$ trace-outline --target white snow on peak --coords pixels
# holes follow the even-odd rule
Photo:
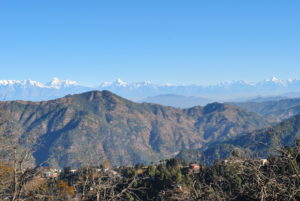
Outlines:
[[[18,86],[16,85],[23,87],[28,87],[33,86],[43,88],[47,87],[45,85],[39,82],[30,80],[21,80],[23,81],[19,80],[0,80],[0,85],[5,86]]]
[[[17,84],[21,84],[21,81],[15,80],[0,80],[0,85],[4,85],[4,86]]]
[[[274,82],[281,82],[281,80],[275,77],[273,77],[270,79]]]
[[[39,82],[30,80],[26,80],[26,82],[25,80],[23,85],[32,86],[41,87],[39,88],[43,88],[47,87],[43,84]]]
[[[120,79],[115,80],[117,81],[111,82],[102,82],[104,83],[100,84],[100,87],[106,88],[107,87],[122,87],[137,88],[147,86],[156,86],[156,85],[149,81],[138,82],[134,82],[130,83],[124,81]]]
[[[187,88],[190,87],[198,87],[204,89],[218,89],[216,88],[225,89],[244,89],[249,86],[254,89],[256,87],[260,88],[267,87],[276,86],[287,88],[294,87],[293,90],[300,84],[300,79],[286,79],[282,80],[278,78],[274,77],[270,77],[270,78],[263,80],[259,82],[250,82],[241,80],[239,81],[235,81],[221,82],[214,85],[206,85],[208,86],[199,85],[169,84],[171,83],[161,84],[156,84],[149,81],[135,82],[126,82],[121,79],[117,79],[116,81],[112,82],[104,82],[96,89],[105,89],[105,88],[113,90],[115,88],[127,88],[131,90],[146,87],[150,89],[151,87],[157,89],[160,87],[178,87],[178,86]],[[0,87],[13,87],[11,88],[19,87],[26,88],[34,87],[39,88],[60,89],[72,87],[81,87],[77,82],[68,80],[61,80],[55,77],[52,81],[46,84],[43,84],[39,82],[31,80],[0,80]]]
[[[124,87],[128,86],[129,84],[123,81],[119,78],[119,80],[118,78],[115,82],[116,85]]]
[[[51,82],[47,84],[49,87],[58,89],[63,87],[78,86],[80,85],[75,81],[65,80],[61,80],[58,78],[53,78]]]
[[[292,83],[300,80],[298,79],[292,78],[288,78],[287,81],[288,83]]]
[[[47,100],[64,96],[68,94],[80,93],[89,90],[102,90],[106,89],[118,94],[126,98],[140,98],[152,96],[158,94],[164,94],[168,93],[177,94],[181,94],[187,96],[196,96],[200,94],[208,97],[212,97],[239,96],[244,96],[246,92],[250,95],[278,95],[292,92],[293,93],[299,91],[300,87],[300,79],[279,79],[275,77],[271,77],[271,78],[256,82],[236,81],[225,82],[212,85],[206,85],[206,86],[194,84],[156,84],[148,81],[136,82],[126,82],[120,79],[113,82],[103,82],[100,86],[94,87],[90,87],[80,86],[77,82],[68,80],[61,80],[57,78],[53,78],[52,81],[46,84],[30,80],[0,80],[0,98],[5,96],[7,100],[14,100],[18,99],[25,100]]]
[[[300,82],[300,80],[298,79],[290,79],[282,80],[278,78],[274,77],[272,77],[267,79],[257,82],[241,80],[233,81],[220,82],[214,85],[208,85],[206,86],[193,84],[195,85],[183,84],[173,84],[169,83],[163,84],[156,84],[149,81],[135,82],[126,82],[120,79],[115,80],[117,81],[111,82],[103,82],[100,86],[100,88],[108,88],[112,87],[112,88],[116,87],[116,88],[120,87],[124,88],[135,89],[143,87],[151,87],[155,88],[160,87],[191,87],[216,88],[224,88],[229,89],[233,88],[237,89],[240,87],[248,87],[246,86],[253,88],[258,87],[262,87],[271,84],[275,84],[284,87],[288,87],[286,86],[291,85],[298,81]]]
[[[280,84],[284,84],[284,81],[275,77],[273,77],[266,79],[265,82],[271,82]]]

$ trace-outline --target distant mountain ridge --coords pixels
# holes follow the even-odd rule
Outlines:
[[[247,111],[256,113],[270,119],[270,120],[274,120],[278,122],[296,115],[300,114],[300,98],[295,98],[293,99],[281,99],[273,101],[257,102],[251,101],[247,102],[231,103],[227,103],[238,107],[239,107]]]
[[[48,100],[65,96],[65,95],[82,92],[90,90],[89,87],[80,86],[77,82],[68,80],[61,80],[57,78],[53,78],[52,81],[46,84],[43,84],[39,82],[30,80],[25,80],[21,81],[17,80],[0,80],[0,100],[24,100],[35,101]]]
[[[55,99],[70,94],[74,94],[94,90],[108,90],[128,99],[140,101],[148,97],[170,94],[174,94],[182,96],[192,96],[221,101],[226,101],[242,97],[246,97],[248,98],[260,96],[292,96],[294,97],[298,95],[300,90],[300,79],[294,79],[282,80],[273,77],[256,83],[243,81],[237,81],[227,82],[209,86],[191,85],[155,84],[147,81],[143,82],[128,83],[119,79],[114,82],[104,82],[98,86],[94,87],[89,87],[83,86],[74,81],[66,80],[60,80],[56,77],[50,82],[46,84],[30,80],[21,81],[15,80],[0,80],[0,98],[3,100],[30,100],[35,101]]]
[[[146,103],[137,103],[127,100],[108,91],[92,91],[85,93],[67,96],[63,98],[47,101],[38,102],[22,101],[10,101],[0,102],[0,134],[23,139],[30,138],[35,148],[34,155],[37,165],[45,162],[53,166],[61,167],[70,166],[81,166],[89,163],[94,164],[109,159],[113,165],[131,165],[139,163],[147,163],[169,157],[184,149],[196,149],[201,147],[206,143],[229,138],[253,130],[271,125],[265,119],[253,113],[246,112],[234,106],[217,103],[213,103],[203,107],[195,107],[187,109],[181,109]]]
[[[16,80],[0,80],[0,86],[7,86],[11,87],[15,86],[19,86],[24,88],[32,86],[32,87],[49,88],[64,88],[74,86],[79,86],[79,84],[77,82],[68,80],[61,80],[57,78],[53,78],[52,81],[46,84],[43,84],[39,82],[30,80],[22,80],[24,81]]]
[[[169,106],[181,108],[188,108],[196,106],[203,106],[216,101],[211,100],[206,98],[197,97],[191,96],[193,97],[188,97],[179,95],[171,94],[167,94],[165,95],[161,95],[153,97],[149,97],[142,100],[141,102],[153,103],[160,104],[167,106]]]

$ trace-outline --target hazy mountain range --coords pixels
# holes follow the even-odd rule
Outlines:
[[[236,106],[245,110],[249,112],[253,112],[260,115],[265,117],[271,120],[279,122],[280,121],[289,118],[298,114],[300,114],[300,101],[299,97],[294,99],[288,99],[276,100],[260,102],[250,101],[246,102],[234,103],[228,103],[235,106]]]
[[[126,98],[137,101],[147,101],[153,97],[157,96],[176,95],[188,97],[193,104],[205,104],[208,100],[219,101],[246,100],[258,97],[274,96],[297,97],[300,95],[300,80],[296,79],[281,80],[273,77],[256,83],[241,81],[234,81],[207,86],[193,85],[175,85],[167,84],[163,85],[146,82],[128,83],[119,79],[114,82],[104,82],[98,86],[92,87],[83,86],[74,81],[54,79],[50,82],[45,84],[36,81],[28,80],[23,81],[13,80],[0,80],[0,98],[3,100],[35,100],[33,101],[48,100],[58,98],[70,94],[74,94],[94,90],[108,90]],[[170,97],[173,102],[180,101]],[[195,98],[198,99],[195,103]],[[185,106],[192,106],[190,104]]]
[[[187,108],[197,106],[203,106],[209,103],[211,103],[215,101],[213,100],[199,97],[191,96],[188,97],[186,96],[171,94],[166,94],[164,95],[160,95],[152,97],[149,97],[142,100],[140,102],[154,103],[163,105],[168,106],[176,107],[181,108]]]

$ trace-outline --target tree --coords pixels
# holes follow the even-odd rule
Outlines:
[[[16,201],[20,200],[23,192],[23,188],[26,183],[39,173],[39,168],[34,166],[34,160],[32,154],[34,151],[34,145],[33,147],[34,139],[30,136],[26,136],[7,134],[8,133],[0,135],[0,140],[2,161],[6,161],[6,164],[11,167],[12,176],[9,182],[10,184],[8,189],[5,193],[7,197],[9,197],[12,201]]]

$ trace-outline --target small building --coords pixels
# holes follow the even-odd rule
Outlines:
[[[268,164],[268,160],[266,159],[260,159],[261,166],[262,165],[264,166]]]
[[[74,173],[73,174],[77,172],[77,169],[70,169],[70,173]]]
[[[42,172],[42,177],[47,178],[57,178],[59,176],[60,172],[60,171],[59,169],[51,168],[45,168]]]
[[[195,173],[199,173],[200,171],[200,165],[199,165],[195,163],[191,163],[189,166],[189,168],[190,172]]]
[[[44,176],[43,174],[44,178],[57,178],[59,176],[58,172],[46,171],[48,172],[44,172]]]
[[[121,177],[121,176],[117,171],[113,170],[109,170],[109,173],[114,176],[117,177]]]
[[[222,160],[222,164],[227,165],[231,165],[235,164],[235,165],[239,164],[243,164],[245,161],[245,160],[238,158],[229,158],[231,159],[227,159],[223,161]]]

